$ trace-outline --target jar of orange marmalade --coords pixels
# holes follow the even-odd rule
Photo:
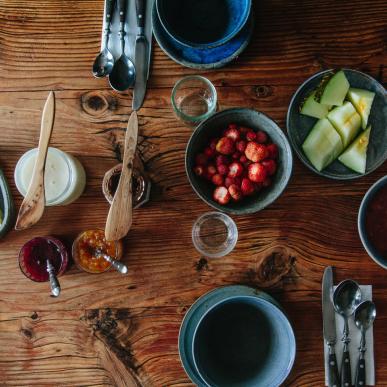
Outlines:
[[[101,229],[97,229],[93,230],[87,230],[78,235],[73,244],[72,249],[72,253],[75,264],[81,269],[90,273],[102,273],[110,269],[111,263],[104,259],[101,254],[97,254],[98,251],[109,256],[114,259],[119,260],[122,258],[123,246],[121,241],[107,241],[105,237],[105,232]]]

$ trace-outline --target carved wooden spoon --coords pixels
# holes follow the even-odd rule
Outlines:
[[[105,229],[105,236],[107,240],[112,241],[119,240],[126,236],[132,224],[132,183],[133,161],[135,154],[137,144],[138,126],[137,112],[133,111],[129,119],[125,140],[122,171],[120,177],[117,189],[114,196],[107,219]]]
[[[55,102],[54,93],[51,91],[46,101],[43,111],[42,116],[40,136],[37,155],[34,167],[30,184],[25,197],[20,207],[15,227],[16,230],[22,230],[31,227],[39,221],[43,214],[45,206],[45,199],[44,176],[47,153],[49,141],[51,136],[55,112]]]

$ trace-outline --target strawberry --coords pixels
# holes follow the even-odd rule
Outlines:
[[[211,148],[212,147],[207,147],[206,149],[205,147],[204,154],[209,158],[211,158],[215,156],[216,152],[216,150]]]
[[[240,158],[241,154],[240,152],[235,152],[232,154],[232,158],[235,160],[238,160]]]
[[[194,167],[194,172],[197,176],[204,177],[205,172],[205,168],[203,166],[199,165],[198,165]]]
[[[252,183],[248,178],[244,178],[242,179],[241,188],[242,193],[245,197],[246,196],[252,195],[255,192],[254,183]]]
[[[236,201],[237,201],[241,200],[243,196],[242,193],[241,188],[234,184],[233,184],[229,186],[228,189],[229,192],[231,197]]]
[[[270,177],[266,177],[264,181],[262,183],[262,187],[269,187],[272,183],[272,181]]]
[[[220,174],[216,174],[212,176],[212,181],[214,185],[221,186],[224,184],[224,180],[223,176],[220,175]]]
[[[243,153],[245,151],[247,144],[248,143],[244,140],[241,140],[236,143],[236,148],[239,152]]]
[[[265,168],[268,176],[271,176],[275,174],[277,167],[276,162],[272,159],[262,160],[262,164]]]
[[[223,135],[228,138],[232,139],[234,142],[240,140],[240,133],[237,128],[231,128],[229,127],[224,133]]]
[[[223,164],[219,164],[218,166],[217,164],[217,170],[220,175],[224,175],[224,176],[228,174],[229,170],[229,167],[227,165]]]
[[[278,146],[275,144],[273,143],[267,146],[268,155],[268,158],[273,159],[277,159],[278,157]]]
[[[235,152],[235,145],[233,140],[231,138],[227,137],[222,137],[218,142],[216,146],[216,151],[224,155],[229,155]]]
[[[248,176],[251,181],[256,183],[260,183],[264,182],[267,176],[267,174],[266,170],[262,164],[258,163],[254,163],[248,166]]]
[[[235,178],[234,178],[227,176],[225,179],[225,187],[229,188],[232,184],[235,184]]]
[[[223,186],[218,186],[214,191],[213,196],[214,200],[223,205],[227,204],[231,199],[231,196],[227,188]]]
[[[234,177],[234,184],[238,186],[239,187],[241,187],[242,179],[240,176],[236,176],[238,177]]]
[[[219,140],[219,138],[215,138],[211,140],[209,147],[214,150],[216,149],[216,145]]]
[[[215,161],[217,166],[218,165],[222,165],[220,164],[229,165],[230,163],[230,161],[228,157],[224,155],[217,155]]]
[[[215,165],[211,164],[207,166],[207,173],[210,179],[213,178],[211,177],[217,173],[217,169],[216,169]]]
[[[208,164],[208,156],[203,153],[198,153],[200,154],[197,154],[195,159],[196,163],[196,165],[200,165],[205,166]]]
[[[243,164],[247,162],[248,162],[248,160],[246,156],[244,155],[246,154],[244,154],[240,156],[239,161]]]
[[[236,177],[242,175],[243,171],[243,167],[241,163],[237,162],[233,162],[229,167],[229,171],[228,176],[231,177]]]
[[[253,131],[251,130],[247,132],[246,135],[246,139],[249,141],[255,141],[256,139],[256,133]]]
[[[265,145],[259,144],[258,144],[254,142],[249,142],[247,145],[245,152],[246,157],[250,160],[254,162],[258,162],[266,158],[268,154],[268,152]]]
[[[252,131],[252,129],[245,127],[240,127],[239,130],[241,134],[242,137],[246,137],[246,134],[251,131]]]
[[[267,134],[265,132],[260,130],[256,134],[256,140],[258,143],[262,143],[262,144],[267,142],[268,138]]]
[[[227,128],[228,129],[238,129],[238,125],[234,123],[230,123]]]

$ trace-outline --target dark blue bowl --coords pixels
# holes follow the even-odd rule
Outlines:
[[[185,46],[206,49],[222,45],[232,39],[245,25],[249,17],[251,9],[251,0],[156,0],[157,11],[161,24],[172,39]]]
[[[375,248],[370,241],[367,235],[365,224],[365,218],[368,206],[371,200],[378,191],[383,187],[387,186],[387,175],[380,179],[374,184],[370,188],[365,195],[362,201],[359,209],[358,218],[358,231],[363,245],[370,257],[378,264],[387,270],[387,258],[382,256]]]

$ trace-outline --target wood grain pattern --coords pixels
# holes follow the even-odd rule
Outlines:
[[[13,231],[0,241],[0,386],[191,386],[179,362],[177,340],[180,323],[188,307],[202,294],[216,287],[231,284],[243,284],[266,289],[284,305],[294,326],[297,339],[297,357],[295,366],[285,385],[293,387],[323,387],[322,323],[321,318],[321,279],[324,267],[329,264],[336,266],[336,281],[351,277],[363,284],[373,283],[378,315],[375,327],[377,386],[387,387],[387,287],[384,270],[371,261],[362,247],[356,228],[357,211],[362,197],[371,184],[387,173],[386,164],[370,175],[352,182],[331,181],[315,175],[296,159],[292,179],[284,194],[270,207],[255,215],[235,218],[240,236],[236,249],[227,257],[217,260],[202,258],[192,246],[190,234],[193,221],[209,208],[198,199],[188,184],[184,169],[184,153],[191,131],[174,118],[170,103],[170,93],[175,81],[184,75],[196,73],[174,63],[154,44],[152,67],[147,97],[139,114],[139,154],[153,182],[151,201],[133,212],[133,226],[125,242],[124,260],[130,271],[126,277],[112,271],[101,275],[87,275],[73,266],[61,279],[62,293],[58,300],[47,296],[47,284],[29,282],[18,269],[17,256],[20,248],[31,236],[56,234],[69,245],[78,233],[88,228],[103,227],[109,207],[102,194],[101,186],[104,173],[117,163],[116,157],[120,155],[131,105],[131,94],[118,94],[109,89],[107,79],[97,80],[91,76],[91,66],[99,47],[103,1],[23,0],[0,0],[0,165],[9,181],[17,207],[22,200],[13,183],[13,171],[19,157],[38,142],[41,112],[48,90],[56,90],[56,115],[51,144],[78,157],[85,167],[88,178],[86,191],[78,201],[66,207],[48,207],[41,221],[32,229],[19,232]],[[217,86],[220,109],[236,106],[252,107],[269,115],[283,128],[288,104],[298,85],[319,70],[339,66],[359,69],[385,83],[387,9],[384,0],[340,2],[333,0],[275,0],[255,2],[256,29],[251,45],[236,61],[222,70],[200,72]]]

